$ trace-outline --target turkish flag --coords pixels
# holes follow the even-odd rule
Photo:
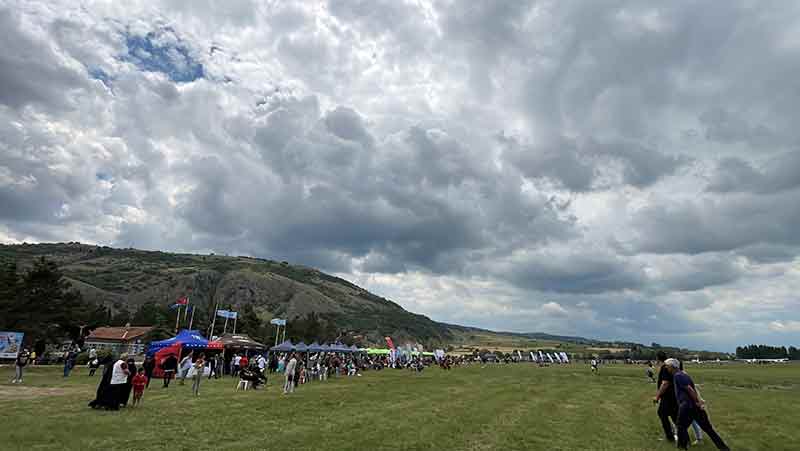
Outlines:
[[[395,347],[391,338],[387,336],[385,339],[387,343],[387,344],[391,349],[395,349]]]

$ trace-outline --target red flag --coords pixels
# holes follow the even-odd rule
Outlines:
[[[387,336],[385,339],[388,345],[391,349],[395,349],[395,347],[391,338]]]
[[[188,298],[185,296],[183,296],[176,301],[176,305],[187,305],[188,303]]]

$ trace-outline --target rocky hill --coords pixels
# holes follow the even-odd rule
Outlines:
[[[653,351],[651,347],[629,342],[606,342],[578,337],[533,333],[497,332],[476,328],[436,322],[425,316],[408,312],[394,302],[375,295],[345,280],[308,267],[258,258],[213,255],[181,254],[131,249],[120,249],[76,243],[0,245],[0,264],[16,261],[20,272],[32,266],[35,259],[43,257],[56,263],[66,278],[89,300],[104,305],[116,313],[125,311],[132,313],[144,304],[151,302],[164,306],[172,304],[181,296],[189,296],[192,304],[197,307],[195,325],[204,330],[209,323],[215,306],[240,312],[250,305],[263,322],[276,317],[294,320],[312,314],[363,344],[384,345],[384,336],[390,336],[398,343],[422,343],[428,348],[435,346],[447,347],[457,352],[470,353],[477,348],[510,352],[516,349],[545,349],[562,350],[577,355],[623,354],[626,350]],[[696,351],[672,348],[683,355],[702,355]],[[705,358],[715,358],[724,355],[706,353]]]
[[[453,334],[448,326],[405,310],[396,303],[375,295],[349,282],[314,269],[282,262],[246,257],[182,254],[114,248],[76,243],[0,245],[0,264],[15,260],[22,271],[40,256],[56,262],[67,279],[88,299],[105,305],[116,312],[123,311],[134,312],[141,305],[151,301],[166,306],[185,294],[197,308],[199,315],[208,318],[215,306],[240,311],[249,303],[264,321],[275,317],[295,319],[313,312],[339,329],[363,336],[364,341],[377,344],[383,342],[383,337],[389,335],[398,340],[417,341],[434,346],[453,341]]]

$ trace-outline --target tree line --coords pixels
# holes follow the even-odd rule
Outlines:
[[[108,321],[111,315],[110,311],[103,306],[87,301],[64,277],[54,262],[41,258],[34,261],[32,267],[20,274],[16,262],[6,263],[0,270],[0,330],[5,330],[23,332],[26,346],[34,346],[38,352],[43,351],[46,343],[55,343],[66,338],[77,341],[90,330]]]
[[[736,357],[742,359],[782,359],[786,358],[792,360],[800,360],[800,349],[793,346],[788,347],[782,346],[781,347],[765,345],[760,345],[750,344],[752,345],[741,346],[736,348]]]
[[[41,257],[33,262],[33,266],[21,272],[16,261],[0,265],[0,330],[23,332],[26,346],[33,346],[41,353],[47,343],[58,343],[66,339],[81,344],[90,331],[100,326],[154,326],[153,330],[144,338],[148,341],[163,339],[173,336],[177,312],[166,305],[153,301],[142,304],[132,313],[123,306],[117,306],[114,311],[100,304],[86,300],[66,279],[56,263]],[[286,338],[296,342],[331,342],[338,339],[349,345],[354,341],[337,328],[334,321],[312,312],[303,317],[291,319],[286,330]],[[276,334],[276,326],[269,324],[269,318],[259,314],[253,304],[248,303],[238,308],[237,333],[244,333],[266,344],[274,343]],[[193,328],[205,333],[209,330],[213,319],[211,307],[198,304],[191,307],[196,309]],[[216,321],[215,334],[221,334],[221,321]],[[227,330],[231,332],[233,328],[229,321]],[[180,327],[188,326],[184,320]]]

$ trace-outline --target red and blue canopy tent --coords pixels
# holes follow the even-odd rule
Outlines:
[[[156,363],[154,373],[154,377],[161,377],[163,374],[161,367],[164,360],[170,356],[174,356],[180,361],[182,353],[184,349],[192,350],[200,350],[223,351],[223,343],[206,340],[197,330],[189,330],[183,329],[175,337],[150,343],[147,351],[147,355],[154,356]]]

